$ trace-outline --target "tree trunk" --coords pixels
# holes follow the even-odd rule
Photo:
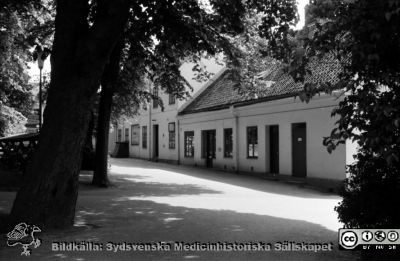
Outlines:
[[[92,184],[101,187],[108,187],[109,181],[107,173],[108,157],[108,144],[110,121],[112,105],[112,98],[116,88],[115,84],[119,73],[121,53],[123,46],[123,41],[121,40],[116,44],[110,57],[109,63],[107,64],[102,77],[98,119],[97,126],[95,160],[96,164],[93,176]]]
[[[109,183],[107,172],[108,158],[108,151],[109,129],[110,117],[111,113],[112,101],[113,90],[110,88],[106,88],[103,85],[100,96],[99,110],[97,126],[96,138],[95,155],[95,167],[93,177],[92,184],[101,187],[108,187]]]
[[[102,74],[111,52],[120,36],[127,20],[129,10],[127,1],[123,0],[107,1],[98,1],[98,11],[93,25],[89,28],[87,20],[89,10],[87,1],[75,0],[58,0],[55,24],[55,34],[51,62],[52,66],[51,79],[46,108],[44,114],[44,124],[41,130],[39,144],[34,156],[32,164],[26,174],[28,179],[18,192],[11,213],[11,221],[32,223],[44,227],[62,228],[72,225],[74,220],[76,203],[78,192],[78,180],[80,167],[82,147],[87,133],[89,116],[93,103],[93,99]]]
[[[88,130],[86,134],[84,145],[83,149],[82,156],[81,170],[94,170],[95,162],[94,156],[95,154],[93,144],[93,137],[94,125],[95,117],[93,111],[91,109],[90,114]]]

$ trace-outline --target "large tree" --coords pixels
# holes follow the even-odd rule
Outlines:
[[[121,34],[129,16],[129,2],[120,1],[97,1],[97,11],[95,15],[95,21],[91,26],[88,22],[88,16],[90,9],[89,3],[84,1],[57,1],[54,42],[53,43],[51,61],[52,68],[51,79],[46,108],[44,112],[44,123],[41,132],[39,144],[34,156],[33,162],[27,174],[28,180],[19,191],[15,200],[12,211],[12,219],[43,224],[54,227],[60,227],[72,224],[77,196],[78,176],[80,167],[81,151],[87,131],[90,112],[99,81],[111,51]]]
[[[340,118],[330,137],[325,140],[325,144],[332,149],[350,139],[358,144],[359,150],[355,156],[356,162],[348,167],[350,175],[342,192],[343,200],[336,209],[339,214],[339,219],[348,227],[377,228],[398,227],[400,223],[400,200],[398,196],[400,191],[400,171],[399,167],[400,149],[400,112],[399,108],[400,100],[400,61],[398,57],[400,53],[400,1],[364,1],[334,1],[329,3],[322,1],[312,1],[309,10],[317,25],[318,31],[307,43],[310,55],[317,55],[323,53],[330,52],[342,61],[343,72],[340,76],[341,82],[345,84],[348,94],[333,113]]]
[[[180,50],[193,53],[203,50],[211,54],[224,51],[229,58],[234,56],[230,51],[230,45],[225,36],[243,31],[242,18],[246,8],[256,8],[277,17],[282,21],[286,19],[279,7],[288,5],[288,1],[263,1],[253,0],[245,2],[238,0],[223,1],[211,0],[207,5],[195,0],[169,1],[136,1],[120,0],[110,1],[102,0],[92,1],[70,0],[58,0],[56,8],[55,31],[51,60],[52,67],[51,80],[38,149],[34,156],[33,162],[27,174],[27,181],[17,194],[11,213],[13,220],[30,222],[51,227],[65,227],[73,223],[78,190],[78,178],[82,147],[87,132],[89,116],[98,87],[111,54],[117,43],[130,23],[138,23],[147,27],[143,32],[143,42],[152,39],[160,43],[144,51],[150,59],[160,59],[160,65],[168,69],[159,77],[153,78],[154,82],[167,83],[175,78],[168,71],[178,70],[173,61]],[[157,49],[164,53],[164,57],[156,57]],[[168,55],[171,46],[176,48],[172,55]],[[174,40],[174,45],[166,44],[170,39]],[[294,7],[295,1],[289,1]],[[155,66],[151,71],[158,71]],[[139,37],[138,44],[142,43]]]
[[[121,38],[114,48],[102,76],[101,83],[101,89],[98,110],[98,117],[96,133],[95,160],[95,164],[92,182],[92,184],[102,187],[107,187],[109,183],[107,174],[108,156],[108,140],[113,99],[114,94],[117,88],[117,81],[120,69],[120,60],[123,47],[123,42]]]
[[[400,197],[400,171],[399,167],[400,149],[400,98],[400,58],[400,1],[382,1],[348,0],[334,1],[312,0],[307,8],[307,26],[297,35],[301,44],[290,48],[284,47],[282,38],[278,43],[288,55],[287,63],[289,70],[297,81],[303,81],[310,73],[307,66],[310,62],[320,61],[323,66],[327,56],[329,61],[340,61],[341,71],[338,82],[319,85],[306,85],[304,91],[307,97],[311,97],[321,90],[343,89],[347,94],[331,114],[339,118],[330,136],[323,140],[329,152],[349,140],[355,142],[358,146],[355,162],[347,168],[350,176],[346,181],[341,192],[343,200],[336,209],[339,215],[339,219],[348,228],[381,228],[398,227],[400,223]],[[277,54],[284,60],[284,56]]]

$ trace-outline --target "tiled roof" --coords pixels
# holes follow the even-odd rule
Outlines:
[[[237,84],[235,81],[235,76],[233,71],[227,70],[222,74],[199,95],[179,113],[180,115],[207,111],[211,111],[229,108],[232,105],[236,106],[252,104],[296,96],[304,89],[304,84],[294,82],[293,78],[288,74],[283,72],[283,66],[278,63],[271,63],[270,67],[259,75],[263,75],[264,85],[259,87],[260,90],[257,96],[258,98],[242,95],[238,91]],[[305,77],[305,82],[318,84],[328,82],[335,84],[338,80],[338,76],[341,69],[339,62],[333,59],[325,58],[321,60],[313,60],[310,65],[312,74]]]

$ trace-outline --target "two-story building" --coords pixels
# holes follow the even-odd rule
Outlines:
[[[288,74],[273,69],[269,86],[256,98],[241,96],[235,88],[231,70],[222,70],[208,83],[200,89],[192,99],[185,103],[177,101],[165,94],[159,94],[166,105],[164,112],[154,104],[127,125],[121,126],[116,137],[125,137],[130,143],[130,156],[147,159],[154,159],[182,164],[216,168],[224,170],[262,175],[279,174],[295,177],[336,181],[342,181],[346,176],[345,166],[353,161],[355,146],[349,141],[329,154],[323,143],[323,137],[329,136],[337,118],[332,118],[331,113],[343,97],[343,93],[339,91],[315,96],[308,103],[300,101],[298,95],[303,89],[303,84],[295,83]],[[336,81],[337,73],[332,72],[335,67],[317,66],[312,77],[308,81],[313,82]]]
[[[109,154],[113,152],[115,146],[115,142],[129,142],[129,156],[135,158],[147,159],[175,163],[179,163],[179,148],[178,144],[179,140],[178,125],[179,124],[177,119],[178,111],[188,104],[188,100],[181,100],[177,99],[172,95],[158,90],[153,86],[149,86],[153,93],[161,99],[163,104],[163,109],[156,100],[148,104],[145,109],[142,109],[137,117],[123,121],[121,121],[114,125],[110,131],[109,140]],[[206,83],[198,82],[193,79],[194,75],[192,69],[193,64],[185,64],[181,69],[181,73],[186,79],[192,87],[190,100],[195,99],[199,93],[207,87],[215,79],[222,73],[221,66],[212,61],[205,61],[208,70],[216,72],[216,75]]]

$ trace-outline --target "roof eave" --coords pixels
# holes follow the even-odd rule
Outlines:
[[[289,93],[280,95],[272,96],[244,101],[215,106],[214,107],[204,108],[196,110],[188,111],[183,111],[177,114],[179,115],[179,116],[191,114],[199,113],[203,112],[216,111],[229,108],[231,106],[238,107],[242,107],[265,102],[283,99],[297,96],[298,92],[294,93]]]

